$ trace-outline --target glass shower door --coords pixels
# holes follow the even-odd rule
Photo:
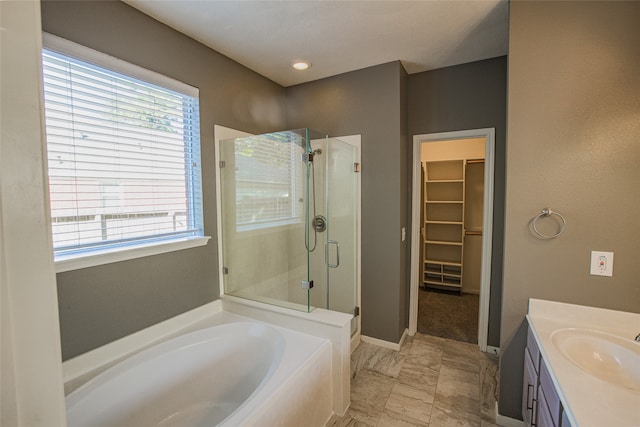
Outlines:
[[[295,130],[223,140],[219,144],[219,162],[222,256],[222,280],[226,294],[303,311],[321,308],[353,314],[357,304],[357,287],[359,271],[358,249],[359,175],[354,168],[359,156],[359,148],[337,138],[330,138],[306,129]],[[351,332],[356,330],[358,322],[354,319]]]
[[[310,254],[310,271],[315,283],[311,297],[311,305],[354,315],[357,303],[357,280],[358,262],[357,257],[358,173],[355,169],[358,160],[356,147],[336,138],[326,138],[311,142],[313,149],[321,149],[323,153],[315,158],[316,199],[322,216],[326,217],[326,228],[319,239],[323,244],[321,250]],[[352,319],[352,333],[357,329],[357,318]]]
[[[357,258],[358,224],[358,183],[359,163],[356,147],[336,138],[329,138],[327,142],[328,152],[326,169],[327,201],[327,214],[330,219],[328,223],[326,247],[328,291],[327,299],[329,309],[351,314],[355,314],[357,303],[357,275],[359,262]],[[357,319],[354,315],[351,324],[352,335],[357,327]]]
[[[306,135],[297,131],[286,131],[220,141],[218,166],[220,173],[222,261],[224,290],[226,294],[307,312],[309,308],[309,291],[301,286],[302,282],[308,280],[308,257],[305,248],[306,177],[303,155],[306,151]]]

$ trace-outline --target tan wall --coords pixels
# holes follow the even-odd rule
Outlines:
[[[521,326],[527,309],[528,298],[539,298],[640,313],[640,264],[637,259],[640,237],[638,225],[640,200],[640,2],[538,2],[516,1],[511,3],[508,105],[507,174],[504,274],[501,333],[501,378],[500,413],[519,418],[521,365],[523,343]],[[568,226],[563,236],[550,240],[539,240],[532,236],[526,224],[544,207],[555,209],[566,216]],[[590,250],[614,251],[615,261],[612,278],[589,276]]]
[[[484,176],[485,170],[483,162],[482,163],[467,164],[465,174],[465,181],[464,226],[465,232],[483,231],[484,203]],[[462,292],[480,294],[482,269],[483,241],[483,234],[465,234],[464,239],[464,252],[463,257],[464,271],[462,283]],[[484,158],[484,152],[481,157]]]
[[[423,163],[427,161],[485,159],[485,138],[470,138],[466,139],[435,141],[421,143],[421,159]],[[482,247],[482,235],[465,235],[464,242],[462,292],[467,293],[480,294]],[[478,192],[470,192],[470,185],[478,185],[483,188],[483,175],[478,176],[473,175],[470,180],[467,176],[465,186],[465,230],[470,229],[482,228],[483,207],[482,189]],[[466,223],[471,219],[473,224]],[[469,199],[470,195],[475,197]]]
[[[485,159],[485,138],[470,138],[468,139],[454,140],[432,141],[421,144],[421,161],[453,160],[466,159]]]

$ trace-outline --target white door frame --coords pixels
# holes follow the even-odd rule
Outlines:
[[[476,138],[485,138],[485,155],[483,225],[480,293],[479,302],[478,335],[478,345],[481,351],[487,352],[488,319],[489,309],[491,272],[494,181],[495,135],[495,127],[469,130],[417,135],[413,136],[413,170],[412,193],[412,229],[409,328],[409,335],[414,335],[417,331],[418,307],[418,297],[420,282],[419,256],[420,252],[420,232],[421,228],[420,219],[421,187],[421,144],[437,141]]]

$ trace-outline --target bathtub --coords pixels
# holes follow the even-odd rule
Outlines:
[[[98,375],[66,397],[68,427],[93,426],[124,426],[128,427],[169,426],[189,427],[194,426],[323,426],[332,414],[331,369],[331,346],[330,341],[259,322],[233,322],[191,332],[155,345],[128,358]]]

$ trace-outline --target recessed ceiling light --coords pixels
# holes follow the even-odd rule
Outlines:
[[[305,70],[311,67],[311,63],[307,61],[303,60],[296,60],[290,65],[297,70]]]

